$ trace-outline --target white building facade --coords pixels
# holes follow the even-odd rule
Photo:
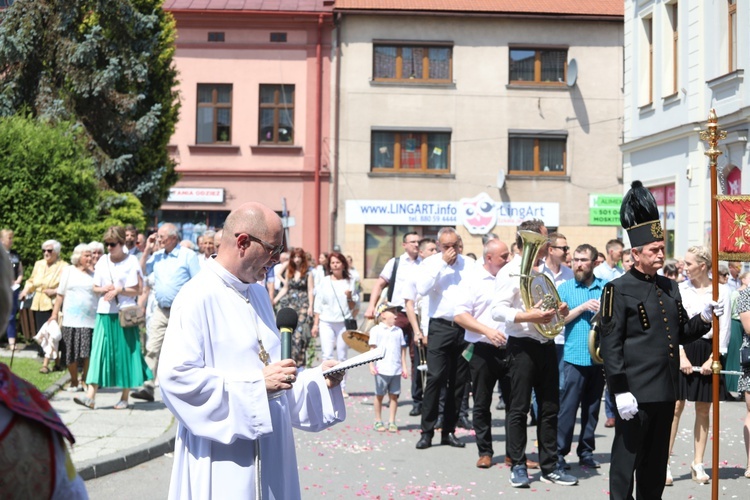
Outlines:
[[[747,141],[750,124],[750,96],[743,72],[750,61],[750,3],[746,0],[626,0],[625,5],[624,55],[624,133],[622,146],[624,190],[628,189],[632,180],[639,180],[653,191],[661,210],[668,238],[667,245],[668,255],[682,256],[690,245],[706,245],[710,243],[710,179],[708,175],[708,159],[704,154],[707,147],[699,138],[699,131],[704,129],[710,109],[716,108],[720,127],[728,132],[728,138],[719,144],[723,154],[718,158],[719,194],[750,193],[750,177],[744,172],[750,160]]]

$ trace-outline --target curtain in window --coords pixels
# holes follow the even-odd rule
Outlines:
[[[542,68],[541,81],[546,82],[556,82],[563,81],[564,77],[564,71],[566,60],[566,51],[541,51],[540,55]]]
[[[401,133],[401,156],[400,169],[422,169],[422,150],[421,146],[422,138],[422,134],[408,133]]]
[[[429,133],[428,136],[428,163],[427,168],[434,170],[446,170],[448,167],[448,150],[450,139],[450,135],[445,133]]]
[[[539,152],[540,158],[539,160],[540,170],[544,172],[560,172],[564,171],[564,163],[563,163],[565,148],[565,140],[539,140]]]
[[[451,49],[447,48],[431,48],[428,50],[429,66],[429,79],[449,80],[450,76],[450,53]]]
[[[533,171],[534,143],[534,139],[530,138],[511,138],[509,142],[510,158],[510,165],[509,170],[518,171]]]
[[[220,108],[216,110],[217,118],[217,136],[216,138],[217,142],[231,142],[231,109],[227,108]]]
[[[407,79],[423,79],[423,58],[425,49],[420,48],[402,47],[402,78]]]
[[[534,81],[535,50],[510,50],[510,81]]]
[[[197,137],[196,142],[200,144],[210,144],[214,142],[213,133],[213,107],[199,107],[197,110]]]
[[[397,48],[388,46],[375,46],[374,51],[374,78],[383,78],[392,79],[396,78],[396,68]]]
[[[390,132],[372,132],[372,168],[394,168],[394,155],[395,134]]]

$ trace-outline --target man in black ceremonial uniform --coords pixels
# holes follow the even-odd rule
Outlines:
[[[669,449],[669,438],[678,387],[679,367],[679,345],[696,340],[709,331],[713,314],[722,315],[722,306],[715,302],[708,304],[702,313],[689,319],[683,306],[677,283],[655,273],[663,266],[665,245],[657,207],[653,195],[636,180],[622,201],[621,222],[630,239],[634,264],[629,272],[607,284],[602,293],[601,349],[610,395],[614,398],[618,410],[611,456],[610,483],[610,499],[633,499],[635,471],[637,499],[660,499],[664,488]]]

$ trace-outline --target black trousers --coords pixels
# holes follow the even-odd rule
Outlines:
[[[475,342],[473,355],[469,363],[472,381],[474,402],[473,411],[473,424],[476,434],[476,440],[479,456],[493,456],[492,437],[492,422],[491,407],[494,388],[497,382],[506,378],[508,372],[506,350],[485,342]]]
[[[526,465],[525,451],[527,443],[527,420],[531,399],[531,389],[535,391],[538,410],[537,421],[537,437],[539,448],[540,468],[544,474],[553,472],[557,467],[557,425],[559,406],[559,374],[555,344],[551,341],[544,344],[532,339],[509,337],[507,344],[507,354],[509,358],[511,386],[510,409],[506,411],[507,425],[507,454],[513,465]]]
[[[413,329],[404,311],[398,311],[396,317],[395,325],[402,329],[406,343],[409,347],[409,354],[411,358],[411,385],[412,403],[415,408],[420,408],[422,403],[422,373],[417,368],[419,361],[418,349],[415,343],[414,338]]]
[[[657,403],[638,403],[638,413],[633,419],[626,421],[616,414],[615,435],[612,447],[610,474],[610,500],[633,500],[634,480],[635,471],[636,495],[639,500],[661,499],[665,484],[666,470],[669,454],[669,439],[675,406],[675,402],[661,402]]]
[[[427,348],[427,381],[424,393],[421,420],[421,430],[423,434],[433,435],[435,426],[439,411],[439,399],[441,387],[446,387],[446,398],[442,433],[447,434],[455,431],[459,407],[463,396],[465,383],[469,376],[468,362],[458,363],[461,355],[467,343],[464,339],[464,329],[453,322],[435,318],[431,318],[429,325],[429,338]]]

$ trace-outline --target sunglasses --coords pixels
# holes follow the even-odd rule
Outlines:
[[[247,236],[250,240],[261,244],[267,252],[269,252],[271,257],[275,257],[279,255],[285,250],[285,244],[274,245],[254,236],[247,233],[234,233],[235,238],[237,238],[243,234]]]
[[[108,248],[112,248],[117,246],[121,243],[117,242],[105,242],[105,244]]]
[[[560,249],[564,251],[564,252],[568,252],[570,248],[570,247],[566,245],[567,246],[561,246],[549,245],[553,248]]]
[[[55,251],[52,249],[43,249],[43,253],[52,253]]]

